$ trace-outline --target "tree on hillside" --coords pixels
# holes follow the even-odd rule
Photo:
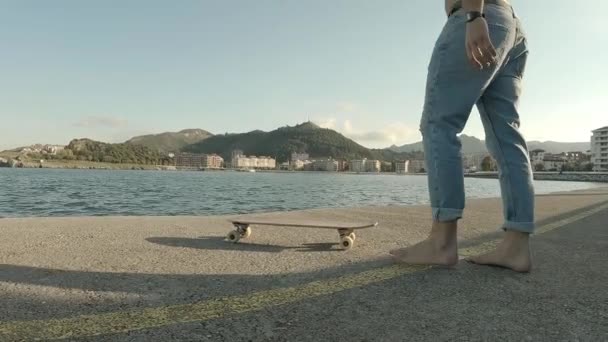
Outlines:
[[[482,171],[495,171],[494,162],[491,156],[487,156],[483,158],[481,165]]]
[[[108,144],[85,139],[80,140],[73,140],[62,153],[63,158],[69,160],[73,158],[84,161],[119,163],[146,164],[156,165],[161,164],[163,160],[167,160],[168,156],[145,146],[141,145],[125,143],[119,144]]]

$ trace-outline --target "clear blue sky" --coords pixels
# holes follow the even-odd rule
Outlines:
[[[418,125],[422,105],[426,69],[434,41],[445,20],[442,1],[416,0],[182,0],[178,1],[136,0],[56,0],[52,1],[0,0],[0,149],[41,142],[64,144],[79,136],[114,142],[122,141],[133,135],[202,127],[214,133],[243,132],[255,129],[271,130],[279,126],[311,120],[336,129],[369,147],[384,147],[419,140]],[[524,22],[531,46],[522,111],[523,130],[529,140],[589,141],[590,130],[608,125],[608,30],[605,25],[608,8],[607,1],[512,0]],[[475,111],[465,132],[483,138],[483,131]]]

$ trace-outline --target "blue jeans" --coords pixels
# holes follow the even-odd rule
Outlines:
[[[434,220],[445,222],[460,219],[465,205],[464,180],[460,140],[457,135],[462,132],[474,105],[478,107],[484,127],[488,150],[497,162],[505,217],[504,229],[532,233],[534,229],[534,195],[532,171],[526,142],[519,130],[520,122],[518,108],[522,79],[528,53],[527,44],[520,22],[510,6],[487,4],[484,10],[492,41],[498,53],[496,65],[482,70],[475,69],[468,61],[465,48],[466,19],[464,10],[459,10],[449,17],[436,43],[429,66],[424,107],[421,123],[427,168],[430,197]]]

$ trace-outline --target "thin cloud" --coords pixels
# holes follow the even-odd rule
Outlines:
[[[409,126],[403,123],[399,122],[392,123],[376,130],[358,130],[350,119],[338,120],[333,117],[327,117],[321,119],[315,120],[316,124],[323,128],[329,128],[337,131],[349,138],[365,145],[370,144],[376,146],[398,144],[409,142],[420,138],[418,129]]]
[[[327,118],[323,119],[312,121],[320,127],[325,128],[331,129],[335,129],[336,127],[336,121],[338,121],[334,118]]]
[[[388,136],[383,132],[377,131],[369,131],[371,132],[357,133],[353,133],[347,134],[348,137],[352,139],[357,141],[374,142],[387,142],[390,140]]]
[[[350,120],[345,120],[344,123],[344,132],[347,133],[351,133],[353,130],[352,124]]]
[[[388,125],[381,129],[369,131],[358,131],[354,129],[350,120],[346,120],[344,123],[344,134],[354,140],[362,142],[380,144],[378,143],[392,144],[399,143],[417,138],[419,134],[417,130],[402,123],[395,123]]]
[[[98,128],[119,128],[127,126],[127,120],[121,118],[100,116],[90,116],[80,120],[73,125],[77,127]]]

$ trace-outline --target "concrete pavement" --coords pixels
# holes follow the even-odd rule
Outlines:
[[[608,189],[537,197],[540,233],[533,238],[535,269],[528,276],[496,268],[475,266],[462,262],[454,269],[393,266],[385,256],[388,249],[417,242],[425,236],[430,211],[425,207],[393,207],[326,210],[270,214],[278,216],[380,220],[380,228],[359,231],[355,249],[345,252],[336,250],[337,233],[327,230],[272,228],[254,228],[251,238],[234,246],[221,240],[231,228],[224,217],[41,218],[0,220],[0,330],[0,340],[65,338],[69,340],[98,341],[202,340],[217,341],[283,341],[354,340],[359,341],[446,340],[608,340],[608,264]],[[460,235],[461,254],[482,252],[500,237],[500,200],[470,200]]]

